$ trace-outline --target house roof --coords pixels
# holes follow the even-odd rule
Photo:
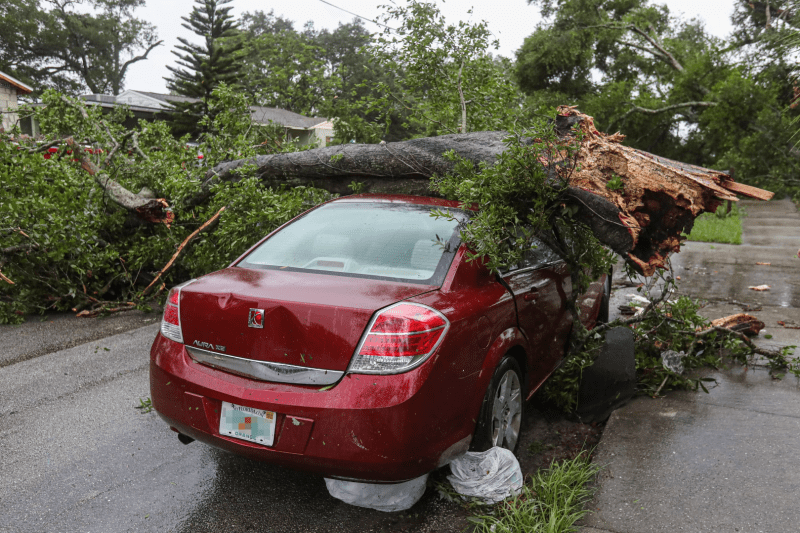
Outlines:
[[[163,102],[197,102],[201,99],[196,98],[177,95],[163,94],[159,93],[155,93],[136,90],[138,91],[130,91],[140,94],[159,100]]]
[[[271,123],[295,129],[311,129],[327,121],[327,119],[319,117],[308,117],[289,111],[277,108],[258,106],[251,106],[251,116],[254,121],[258,123],[267,124]]]
[[[110,107],[120,104],[127,104],[135,111],[150,112],[154,113],[168,109],[171,102],[196,102],[200,99],[183,96],[132,90],[126,90],[117,97],[109,95],[82,95],[87,102],[106,107]],[[327,123],[327,119],[322,117],[309,117],[289,111],[271,107],[251,106],[251,117],[254,122],[261,124],[274,124],[288,128],[305,130],[317,128]]]
[[[7,74],[1,71],[0,72],[0,79],[16,87],[18,91],[18,93],[21,92],[25,94],[32,93],[33,89],[27,85]]]

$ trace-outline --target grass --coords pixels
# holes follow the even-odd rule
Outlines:
[[[730,213],[727,213],[725,204],[722,204],[716,213],[705,213],[696,219],[691,233],[688,237],[689,241],[711,242],[731,244],[741,244],[742,225],[741,220],[743,213],[735,204]]]
[[[147,397],[146,399],[139,398],[140,405],[134,406],[136,409],[140,409],[142,413],[150,413],[153,409],[151,398]]]
[[[494,507],[492,514],[476,515],[469,518],[476,526],[475,532],[486,533],[565,533],[577,531],[575,524],[588,513],[585,507],[592,494],[592,489],[588,485],[600,468],[590,462],[590,454],[585,450],[574,459],[552,464],[549,468],[534,475],[524,487],[521,494]]]

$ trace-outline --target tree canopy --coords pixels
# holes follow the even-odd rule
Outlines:
[[[0,70],[12,73],[22,81],[34,87],[36,95],[49,86],[71,94],[86,90],[101,94],[119,94],[123,89],[129,66],[146,59],[151,51],[162,43],[157,37],[154,26],[133,16],[134,11],[145,4],[145,0],[34,0],[9,0],[0,3]],[[76,6],[86,3],[94,12],[86,13],[77,10]]]
[[[599,126],[608,131],[624,130],[629,145],[682,161],[722,169],[735,168],[737,179],[782,192],[798,191],[797,173],[800,155],[794,146],[792,124],[798,113],[790,107],[794,93],[786,39],[779,35],[791,32],[795,20],[787,2],[762,3],[739,0],[734,16],[735,32],[725,40],[709,35],[700,21],[675,18],[664,4],[648,0],[530,0],[546,20],[528,37],[516,57],[515,76],[531,107],[543,108],[568,101],[594,116]]]

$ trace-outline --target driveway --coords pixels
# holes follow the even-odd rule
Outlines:
[[[800,515],[795,496],[800,485],[800,468],[795,460],[800,424],[800,380],[790,375],[775,381],[757,360],[755,365],[706,371],[702,374],[718,381],[708,394],[691,391],[670,392],[662,399],[637,398],[611,415],[594,460],[604,466],[584,533],[765,532],[797,531]],[[767,324],[756,342],[764,346],[800,345],[800,330],[779,326],[778,320],[790,326],[800,325],[800,260],[796,256],[800,243],[800,216],[792,203],[786,200],[767,203],[743,202],[748,215],[744,220],[743,244],[739,246],[689,242],[672,260],[676,275],[681,276],[680,292],[710,302],[701,312],[711,319],[747,310]],[[748,287],[769,284],[771,290],[757,293]]]

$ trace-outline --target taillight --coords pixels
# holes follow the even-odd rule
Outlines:
[[[194,279],[181,284],[171,289],[168,295],[163,314],[161,326],[161,331],[162,335],[176,342],[183,343],[180,315],[180,293],[182,288],[196,280]]]
[[[402,302],[388,307],[378,312],[369,325],[350,364],[349,373],[392,374],[408,371],[425,361],[437,348],[449,327],[449,322],[443,314],[429,307],[419,304]]]

